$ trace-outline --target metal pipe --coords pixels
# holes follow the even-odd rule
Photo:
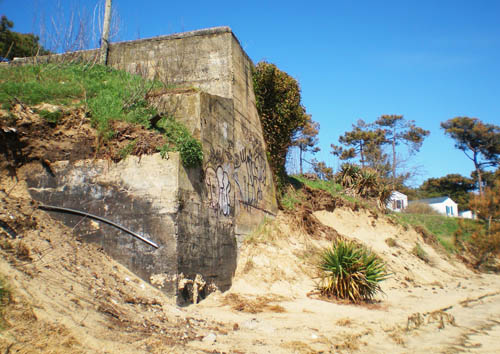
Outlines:
[[[73,209],[48,205],[39,205],[38,208],[43,210],[61,212],[65,212],[74,214],[88,217],[105,223],[113,226],[129,234],[142,241],[155,248],[160,248],[157,244],[130,230],[129,230],[122,226],[118,224],[104,218],[85,212]]]

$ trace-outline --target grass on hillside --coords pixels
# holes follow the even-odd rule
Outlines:
[[[307,178],[302,175],[294,175],[289,177],[298,181],[303,184],[304,184],[313,189],[319,189],[324,190],[328,192],[333,196],[338,195],[342,190],[341,185],[329,180],[323,180],[319,179],[311,180]]]
[[[285,209],[290,211],[294,209],[305,200],[305,196],[301,190],[304,185],[308,186],[312,189],[319,189],[324,190],[328,192],[333,196],[337,196],[342,188],[337,184],[332,181],[316,180],[311,180],[307,178],[302,175],[293,175],[288,177],[288,186],[282,196],[280,200],[281,206]]]
[[[344,194],[342,186],[334,181],[317,179],[313,180],[309,179],[302,175],[291,175],[288,179],[288,185],[280,200],[281,206],[285,209],[290,211],[295,209],[297,205],[298,205],[305,200],[305,196],[301,190],[304,185],[312,189],[323,190],[329,193],[334,197],[339,197],[349,202],[357,205],[361,205],[366,208],[369,208],[368,204],[363,200],[359,198]]]
[[[472,225],[478,222],[474,220],[462,219],[440,215],[411,214],[407,213],[393,213],[394,217],[398,220],[398,222],[404,226],[420,226],[424,228],[435,236],[441,244],[448,252],[452,253],[456,252],[453,240],[453,236],[459,228],[459,221],[461,220],[467,225]],[[462,234],[462,239],[467,240],[471,234]]]
[[[140,76],[100,65],[76,63],[60,63],[56,64],[20,65],[0,66],[0,104],[2,108],[8,110],[12,104],[18,102],[33,106],[42,103],[72,106],[85,106],[88,112],[93,126],[104,140],[112,138],[114,133],[110,127],[110,121],[118,120],[141,125],[147,128],[151,128],[150,119],[157,114],[156,110],[148,104],[146,97],[147,93],[154,89],[165,88],[164,84],[158,81],[149,81]],[[164,154],[166,150],[177,150],[181,152],[181,158],[186,167],[198,165],[202,159],[201,144],[193,138],[181,124],[168,119],[164,119],[159,125],[169,144],[160,148]],[[45,116],[50,123],[57,124],[57,115],[42,111],[38,113]]]
[[[82,105],[88,107],[93,125],[101,132],[106,132],[110,120],[120,120],[140,124],[149,127],[149,118],[156,113],[147,103],[145,96],[150,89],[162,87],[160,82],[147,81],[141,77],[100,65],[73,64],[48,64],[13,66],[0,67],[0,103],[5,110],[13,102],[19,101],[29,105],[35,105],[42,103],[77,106]]]
[[[478,221],[473,220],[448,217],[441,215],[435,215],[412,213],[392,213],[397,222],[406,227],[411,226],[418,226],[422,227],[430,233],[435,235],[440,244],[450,253],[456,253],[453,237],[459,228],[459,220],[462,220],[467,229],[473,230],[473,225],[477,224]],[[311,180],[301,175],[294,175],[289,177],[289,187],[283,195],[281,201],[281,205],[287,210],[294,210],[300,203],[304,201],[305,197],[301,190],[302,186],[305,185],[313,189],[320,189],[328,192],[335,197],[340,197],[351,202],[367,206],[362,200],[349,196],[343,194],[341,185],[332,181],[316,180]],[[465,232],[460,237],[464,240],[468,240],[471,233]]]

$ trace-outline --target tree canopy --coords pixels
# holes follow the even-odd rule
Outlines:
[[[344,147],[331,144],[332,154],[336,155],[342,160],[347,160],[359,157],[360,164],[363,167],[371,162],[370,157],[378,155],[381,146],[385,140],[384,131],[380,129],[375,130],[371,129],[371,126],[361,119],[359,119],[356,124],[352,125],[353,130],[345,132],[342,136],[339,137],[339,141]]]
[[[399,163],[396,152],[396,147],[402,143],[408,145],[408,150],[411,155],[419,151],[422,145],[423,141],[430,133],[429,131],[416,126],[414,120],[405,120],[402,115],[383,115],[375,121],[375,124],[385,130],[385,142],[391,145],[392,155],[392,174],[393,184],[396,184],[397,177],[396,173]]]
[[[49,54],[49,51],[45,50],[39,43],[39,37],[33,34],[22,34],[10,30],[14,27],[14,23],[8,19],[4,14],[0,20],[0,56],[10,60],[16,57],[24,57]]]
[[[463,151],[466,156],[473,162],[477,175],[477,181],[481,195],[483,193],[482,170],[488,167],[497,167],[500,163],[500,127],[492,124],[485,124],[476,118],[462,117],[456,117],[441,123],[441,127],[445,130],[445,133],[455,140],[455,147]]]
[[[375,170],[381,177],[388,178],[392,174],[393,189],[397,185],[402,183],[410,177],[411,173],[397,173],[397,170],[401,168],[403,160],[397,153],[397,146],[403,144],[407,146],[410,154],[411,155],[419,151],[425,137],[429,135],[428,131],[416,126],[414,121],[408,121],[404,119],[402,115],[382,115],[373,123],[367,123],[363,120],[358,120],[356,125],[353,125],[353,130],[347,132],[339,138],[339,143],[344,146],[331,145],[333,154],[337,156],[342,160],[347,160],[359,157],[359,160],[362,167],[369,167]],[[391,160],[384,148],[387,144],[391,146]]]
[[[429,178],[421,185],[418,191],[421,198],[429,198],[443,196],[448,196],[458,204],[459,210],[465,210],[469,209],[470,193],[475,189],[475,185],[472,179],[462,176],[459,174],[450,174],[439,178]]]
[[[262,124],[264,138],[267,146],[269,161],[277,182],[278,190],[284,184],[286,175],[285,168],[286,157],[289,147],[293,144],[292,140],[295,134],[307,124],[308,120],[308,116],[301,102],[300,88],[298,82],[292,77],[286,73],[280,70],[273,64],[264,61],[257,64],[253,73],[253,81],[257,108]]]
[[[297,131],[296,135],[293,140],[293,145],[299,147],[299,154],[300,174],[303,174],[303,169],[304,153],[307,152],[315,153],[321,150],[317,145],[319,141],[318,136],[320,126],[318,122],[314,122],[311,117],[311,115],[306,114],[306,123],[301,129]]]

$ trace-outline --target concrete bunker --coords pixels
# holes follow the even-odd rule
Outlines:
[[[252,63],[229,28],[223,27],[135,41],[111,44],[109,60],[111,66],[149,77],[163,76],[165,80],[177,85],[177,90],[155,94],[150,100],[163,114],[170,114],[186,125],[193,135],[203,143],[204,159],[202,168],[183,168],[177,153],[169,153],[166,159],[157,154],[140,157],[130,156],[118,163],[100,160],[60,161],[51,162],[52,172],[41,167],[33,170],[28,179],[28,187],[33,198],[43,203],[81,210],[107,218],[143,235],[159,245],[158,250],[111,227],[80,216],[60,213],[52,214],[73,228],[82,240],[99,244],[107,253],[144,279],[159,287],[166,293],[177,297],[179,303],[196,301],[215,287],[223,291],[229,289],[236,267],[239,242],[259,225],[265,217],[275,215],[277,208],[272,176],[266,157],[261,125],[255,105],[251,75]],[[87,51],[79,53],[85,60],[95,55],[97,51]]]

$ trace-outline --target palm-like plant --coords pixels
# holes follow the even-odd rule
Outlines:
[[[389,276],[386,270],[386,264],[375,254],[364,247],[351,241],[344,241],[340,240],[333,244],[331,248],[324,249],[319,266],[321,274],[321,278],[318,288],[323,295],[330,296],[334,296],[341,299],[347,299],[355,303],[364,300],[372,300],[377,293],[382,291],[379,284]]]
[[[358,175],[358,178],[355,185],[357,194],[363,197],[371,197],[376,191],[379,185],[378,176],[377,171],[367,168],[361,169]]]
[[[384,209],[389,201],[391,197],[393,190],[390,185],[385,184],[381,184],[378,190],[378,197],[377,202],[380,209]]]
[[[343,163],[339,172],[337,176],[336,182],[340,184],[345,188],[351,188],[354,186],[359,174],[360,170],[359,166],[349,163]]]

